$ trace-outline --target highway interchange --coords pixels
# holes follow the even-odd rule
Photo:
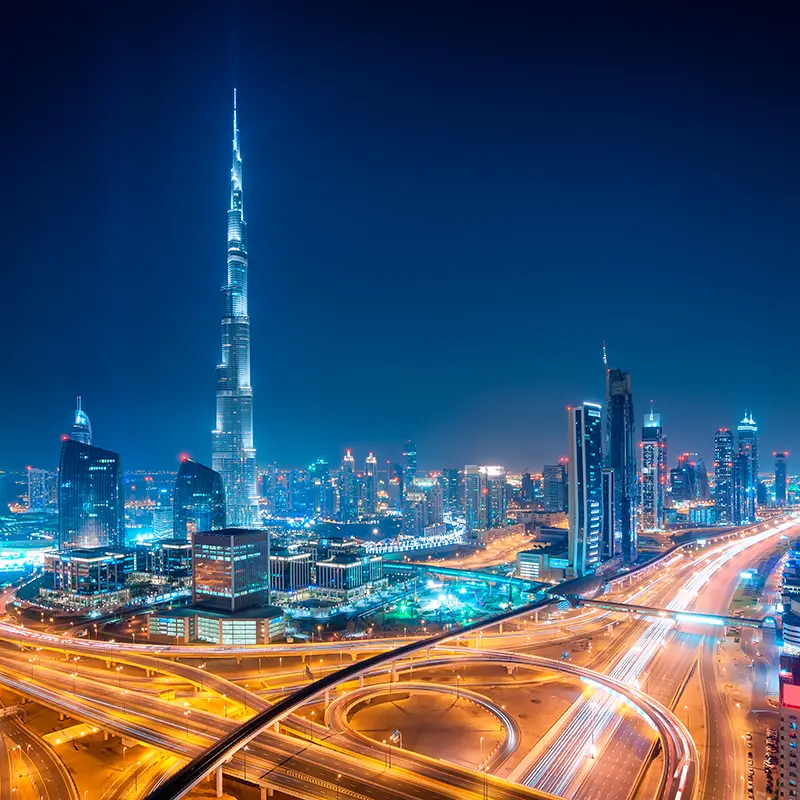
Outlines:
[[[74,637],[24,627],[11,618],[0,621],[0,682],[9,690],[149,748],[147,764],[131,765],[115,791],[119,797],[177,798],[220,768],[227,774],[290,796],[316,798],[358,797],[392,800],[403,798],[496,798],[632,796],[636,787],[680,800],[695,796],[744,799],[744,787],[737,774],[745,755],[714,667],[715,637],[725,630],[659,618],[628,619],[619,613],[583,608],[549,619],[553,606],[518,610],[443,637],[364,640],[346,643],[347,662],[341,641],[247,647],[136,644]],[[460,693],[459,686],[420,681],[428,671],[496,663],[520,670],[546,671],[580,683],[573,705],[528,752],[521,752],[519,722],[482,693],[465,686],[463,701],[477,702],[505,721],[506,743],[485,765],[489,774],[504,764],[509,780],[376,742],[349,731],[345,709],[362,696],[381,691],[394,679],[396,689]],[[645,575],[614,583],[610,594],[616,599],[670,609],[725,613],[742,569],[776,548],[781,534],[792,534],[793,518],[762,526],[747,536],[672,554]],[[43,797],[77,797],[76,789],[55,752],[11,716],[3,721],[0,795],[12,798],[20,768]],[[705,725],[709,740],[700,743],[707,756],[701,761],[686,722],[673,712],[699,657],[705,708],[724,724]],[[531,651],[607,634],[616,631],[588,668],[569,661],[552,660]],[[314,683],[307,681],[300,660],[314,662]],[[253,667],[257,657],[268,663],[265,671],[256,680]],[[648,769],[657,740],[661,753]]]

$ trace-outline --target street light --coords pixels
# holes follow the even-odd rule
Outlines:
[[[186,719],[186,737],[188,740],[189,732],[189,717],[191,713],[191,709],[186,709],[188,710],[184,711],[184,715]]]
[[[461,677],[458,673],[456,676],[457,690],[457,700],[459,699],[460,695],[460,683]]]
[[[340,772],[336,777],[336,800],[338,800],[339,796],[339,783],[342,776]]]
[[[245,782],[247,779],[247,752],[249,748],[246,744],[243,748],[244,760],[244,776]]]

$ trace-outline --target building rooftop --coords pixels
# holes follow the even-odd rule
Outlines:
[[[283,610],[276,606],[268,606],[244,609],[236,612],[228,612],[210,608],[200,605],[189,605],[158,611],[154,611],[152,616],[182,618],[198,616],[220,619],[254,619],[271,618],[283,615]]]

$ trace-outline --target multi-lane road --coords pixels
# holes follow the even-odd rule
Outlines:
[[[382,752],[372,743],[348,738],[348,753],[325,740],[326,729],[310,722],[305,742],[300,712],[306,702],[318,702],[325,688],[336,689],[364,674],[368,683],[402,669],[413,659],[414,671],[463,659],[534,664],[588,679],[592,688],[553,728],[526,760],[522,778],[531,788],[488,776],[491,796],[509,800],[556,795],[581,799],[619,796],[620,787],[633,788],[652,749],[656,728],[672,760],[664,775],[664,796],[689,798],[697,773],[696,755],[685,727],[669,712],[695,659],[704,631],[684,624],[678,632],[672,620],[642,618],[625,627],[594,665],[608,674],[595,676],[572,665],[549,662],[521,650],[603,632],[617,615],[596,609],[572,612],[557,621],[534,620],[531,609],[507,614],[503,631],[497,618],[490,628],[481,623],[462,632],[460,651],[426,653],[427,648],[448,646],[447,638],[423,640],[411,638],[244,647],[134,644],[67,637],[24,628],[12,621],[0,621],[0,638],[9,643],[0,648],[0,682],[53,707],[169,753],[169,760],[132,773],[120,784],[120,798],[153,789],[153,797],[177,797],[175,780],[164,781],[165,791],[155,787],[186,758],[195,759],[219,740],[231,743],[220,761],[197,761],[201,778],[220,762],[232,774],[287,789],[302,797],[350,796],[391,800],[419,796],[444,800],[483,795],[483,774],[404,752],[390,772]],[[776,546],[778,524],[769,531],[665,559],[660,569],[617,593],[620,600],[719,613],[727,609],[739,569]],[[272,707],[251,688],[215,673],[211,663],[204,669],[171,659],[187,656],[207,658],[332,655],[346,647],[351,655],[378,654],[344,668],[329,663],[314,671],[323,680]],[[203,689],[207,707],[193,700],[190,707],[158,697],[167,676],[176,684]],[[731,789],[729,763],[709,764],[700,777],[705,784]],[[706,689],[710,713],[724,700],[716,683],[708,678]],[[620,695],[638,709],[647,722],[628,710],[625,724],[620,724]],[[227,718],[212,694],[235,705],[237,720]],[[736,747],[723,729],[714,747]],[[120,673],[103,667],[103,662],[137,668]],[[294,735],[272,729],[279,718]],[[252,674],[244,661],[241,678]],[[53,757],[37,753],[36,762]],[[66,659],[81,656],[78,666]]]

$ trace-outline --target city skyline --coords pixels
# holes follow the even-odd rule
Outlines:
[[[608,341],[609,363],[629,372],[639,403],[655,400],[674,451],[702,452],[709,462],[716,428],[736,425],[744,408],[754,408],[766,453],[800,447],[787,399],[799,389],[790,361],[791,331],[759,282],[761,265],[791,294],[799,247],[789,221],[797,217],[797,113],[774,100],[792,83],[798,64],[777,17],[747,17],[751,57],[743,59],[733,33],[700,14],[690,26],[654,27],[646,10],[618,22],[592,15],[600,37],[589,47],[585,30],[567,24],[558,11],[519,10],[487,20],[468,6],[442,63],[438,49],[447,20],[442,10],[429,10],[430,33],[413,32],[409,15],[355,5],[353,31],[341,32],[334,15],[322,9],[311,19],[283,8],[221,22],[193,21],[184,42],[132,20],[123,42],[114,31],[115,11],[106,9],[87,25],[67,18],[57,36],[45,30],[25,86],[10,87],[18,124],[1,133],[8,153],[35,145],[37,157],[7,164],[16,199],[3,207],[6,263],[37,263],[37,293],[25,290],[25,270],[8,271],[9,326],[29,332],[27,347],[11,348],[8,367],[30,390],[4,398],[8,415],[24,422],[8,431],[2,467],[54,466],[72,398],[82,394],[99,444],[122,454],[129,468],[174,468],[182,451],[209,462],[208,433],[213,413],[208,367],[218,347],[215,315],[224,235],[221,231],[231,89],[237,85],[247,105],[248,215],[255,252],[249,300],[260,309],[253,333],[256,442],[261,464],[301,465],[351,449],[391,458],[413,436],[425,467],[499,462],[517,471],[555,462],[565,452],[560,421],[564,406],[603,400],[602,341]],[[751,327],[771,332],[769,348],[753,342],[709,353],[711,308],[731,305],[741,281],[755,282]],[[570,271],[591,290],[574,305],[561,276]],[[102,242],[98,248],[75,213],[91,205]],[[719,64],[699,86],[691,74],[703,52]],[[167,174],[169,214],[151,213]],[[535,331],[560,329],[558,348],[540,344]],[[622,300],[626,324],[613,326],[605,309]],[[21,10],[10,26],[26,46],[27,17]],[[687,59],[685,72],[670,65],[676,39]],[[126,46],[140,53],[138,71],[126,69]],[[83,63],[64,57],[66,42],[87,54]],[[41,136],[54,115],[59,121],[59,140]],[[468,53],[490,48],[477,74]],[[653,291],[664,316],[651,326]],[[63,359],[59,344],[66,334],[74,357]],[[472,371],[476,354],[493,369]],[[93,309],[91,314],[73,314],[76,301]],[[479,317],[492,336],[469,327]],[[551,87],[539,75],[560,75]],[[646,325],[648,340],[631,334]]]

